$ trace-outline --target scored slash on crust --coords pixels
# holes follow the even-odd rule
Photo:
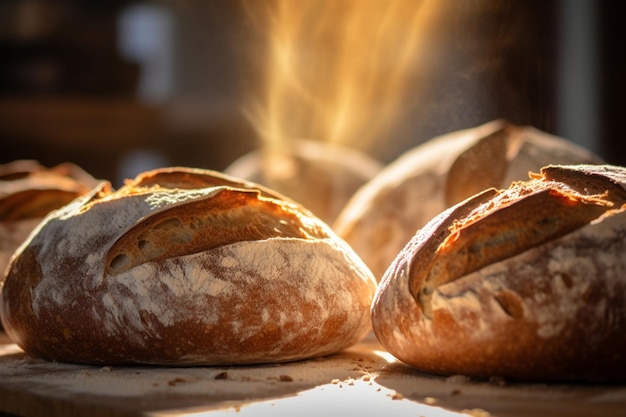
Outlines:
[[[146,262],[182,256],[245,240],[262,240],[274,237],[293,238],[327,238],[325,231],[315,222],[305,222],[296,209],[287,203],[261,197],[257,191],[237,189],[223,187],[218,191],[213,193],[207,197],[180,204],[141,219],[119,239],[113,245],[106,256],[106,272],[110,275],[117,275]]]
[[[356,343],[370,330],[369,309],[376,286],[373,275],[357,255],[325,223],[299,204],[274,192],[211,171],[173,168],[147,172],[113,192],[106,181],[66,206],[51,213],[15,255],[3,287],[0,314],[7,333],[27,354],[54,360],[93,364],[228,365],[292,361],[334,353]]]
[[[624,336],[626,272],[626,168],[607,165],[551,165],[524,182],[515,182],[506,190],[489,189],[443,211],[417,232],[388,268],[377,290],[371,309],[372,328],[381,345],[398,359],[422,371],[442,375],[493,376],[522,381],[600,381],[623,380],[626,374],[626,340]]]
[[[612,183],[602,176],[569,173],[568,185],[552,180],[564,176],[561,169],[554,167],[543,168],[542,174],[531,174],[531,181],[515,183],[507,190],[498,191],[491,189],[472,197],[459,205],[437,227],[427,242],[414,253],[409,269],[410,273],[409,284],[411,293],[427,318],[432,318],[430,300],[435,288],[460,278],[485,266],[516,255],[526,250],[565,235],[593,221],[609,210],[619,208],[626,203],[626,194],[622,188]]]

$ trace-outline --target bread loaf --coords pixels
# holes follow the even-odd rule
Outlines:
[[[29,354],[61,361],[100,364],[223,365],[290,361],[333,353],[354,344],[370,330],[369,309],[376,285],[372,275],[356,254],[323,223],[304,208],[263,187],[210,171],[175,168],[146,172],[112,193],[107,182],[46,218],[11,262],[2,294],[1,316],[8,335]]]
[[[527,126],[515,126],[503,120],[495,120],[480,126],[454,132],[434,138],[407,151],[387,166],[369,182],[362,186],[348,202],[332,226],[339,236],[348,242],[366,263],[378,281],[396,255],[412,237],[415,231],[445,209],[472,195],[490,187],[505,188],[513,181],[526,179],[529,171],[537,172],[541,167],[551,164],[594,164],[603,162],[590,152],[565,140]]]
[[[269,147],[253,151],[241,157],[228,166],[224,172],[233,176],[246,179],[269,187],[297,201],[306,207],[318,217],[329,224],[333,222],[357,189],[374,177],[382,168],[382,163],[355,149],[326,142],[298,139],[287,141],[280,149]]]
[[[63,206],[79,196],[86,193],[99,182],[79,167],[71,163],[64,163],[48,168],[33,160],[18,160],[0,165],[0,282],[4,281],[4,273],[10,257],[20,244],[24,241],[39,222],[51,211]]]
[[[372,307],[372,323],[375,334],[385,348],[399,359],[424,371],[439,374],[461,374],[483,377],[495,376],[521,380],[613,380],[626,378],[626,195],[626,168],[613,166],[547,166],[527,181],[516,182],[504,190],[488,189],[442,212],[417,233],[393,261],[378,288]]]

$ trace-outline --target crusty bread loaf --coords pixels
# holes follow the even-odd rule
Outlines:
[[[51,211],[65,205],[77,197],[89,191],[99,182],[77,165],[70,163],[64,163],[48,168],[33,160],[18,160],[0,165],[0,282],[4,281],[4,272],[10,257],[17,248],[28,236],[37,224]]]
[[[277,149],[271,146],[250,152],[231,163],[224,172],[230,175],[263,184],[299,202],[321,219],[329,224],[333,222],[357,189],[374,177],[382,168],[382,164],[366,154],[356,149],[332,143],[300,139],[292,139]]]
[[[385,274],[372,305],[372,325],[377,338],[397,358],[424,371],[440,374],[462,374],[485,377],[494,376],[525,380],[626,379],[626,168],[605,165],[547,166],[528,181],[515,183],[505,190],[488,189],[442,212],[417,233],[396,258]]]
[[[537,172],[541,167],[551,164],[589,164],[603,163],[600,159],[588,151],[570,142],[530,127],[513,125],[503,120],[495,120],[480,126],[455,132],[434,138],[409,150],[387,166],[375,177],[356,192],[332,225],[337,234],[346,240],[366,263],[378,281],[396,255],[412,237],[415,231],[445,209],[472,195],[490,187],[505,188],[513,181],[526,179],[529,171]]]
[[[61,361],[101,364],[219,365],[289,361],[333,353],[354,344],[370,330],[369,309],[375,288],[374,277],[354,252],[325,224],[302,207],[271,191],[212,171],[174,168],[145,173],[111,193],[107,182],[46,218],[12,261],[2,295],[0,313],[8,335],[29,354]]]

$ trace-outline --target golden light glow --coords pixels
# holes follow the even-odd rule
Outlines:
[[[397,362],[397,357],[396,359],[393,355],[386,351],[380,350],[374,350],[374,353],[378,356],[385,360],[386,362],[390,364],[396,362]]]
[[[468,417],[473,414],[448,410],[435,405],[430,397],[430,404],[426,402],[422,403],[406,399],[397,392],[373,382],[360,379],[353,379],[335,383],[331,383],[298,393],[299,395],[256,402],[240,406],[234,406],[226,409],[185,413],[159,414],[158,417],[203,417],[234,416],[243,417],[317,415],[358,415],[369,416],[378,415],[401,416],[444,417]]]
[[[319,0],[309,1],[273,0],[269,2],[252,2],[248,4],[250,14],[267,40],[265,76],[260,94],[248,109],[248,114],[267,146],[274,149],[290,138],[306,138],[364,147],[378,138],[398,117],[408,85],[415,93],[415,68],[420,65],[422,41],[429,19],[439,2],[430,0],[390,0],[385,2],[352,0]]]
[[[16,344],[11,344],[13,343],[7,344],[2,344],[0,340],[0,357],[4,356],[5,355],[9,355],[19,353],[23,351],[17,346],[19,345]]]

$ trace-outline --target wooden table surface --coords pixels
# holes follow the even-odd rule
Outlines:
[[[144,416],[206,416],[234,415],[243,417],[312,415],[409,416],[440,417],[467,416],[483,417],[542,416],[578,417],[586,416],[626,417],[626,384],[589,384],[569,385],[509,383],[501,380],[479,381],[460,376],[444,377],[425,375],[397,361],[385,352],[371,336],[352,348],[332,356],[287,364],[260,366],[168,368],[156,367],[99,367],[58,363],[30,357],[0,332],[0,412],[24,416],[87,416],[101,417]]]

